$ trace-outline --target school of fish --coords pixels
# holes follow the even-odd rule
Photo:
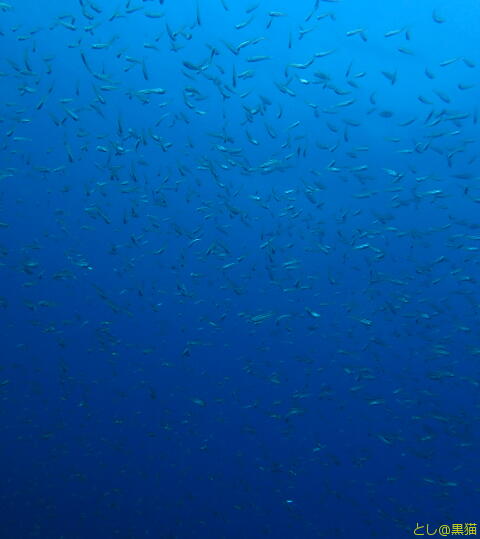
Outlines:
[[[456,495],[478,500],[480,490],[468,468],[473,465],[477,443],[479,332],[480,195],[478,111],[475,101],[479,88],[478,52],[470,46],[467,27],[464,41],[449,39],[458,7],[427,1],[415,11],[378,3],[377,16],[350,0],[283,1],[174,0],[71,0],[31,5],[0,1],[0,148],[0,307],[6,356],[0,366],[0,387],[7,444],[50,442],[52,453],[66,451],[71,441],[60,441],[68,418],[40,428],[42,405],[48,412],[58,400],[88,424],[105,425],[114,446],[112,427],[130,428],[148,445],[164,439],[182,455],[220,451],[214,429],[230,429],[227,417],[235,417],[237,458],[262,474],[282,475],[278,498],[299,519],[294,483],[310,467],[329,477],[319,488],[330,501],[342,490],[332,485],[339,466],[363,484],[378,506],[374,518],[407,531],[420,519],[413,506],[425,497],[435,497],[446,515],[458,510]],[[413,485],[412,504],[393,493],[383,499],[377,484]],[[274,463],[272,444],[294,444],[296,457],[288,463]],[[388,462],[388,478],[373,478],[376,460]],[[245,439],[257,447],[258,460],[240,450]],[[115,412],[101,411],[102,400],[120,403]],[[346,528],[332,522],[330,529],[347,538]],[[447,465],[439,455],[439,445],[452,456]],[[172,529],[164,537],[195,537]],[[232,503],[235,512],[253,510],[243,503]],[[153,422],[144,410],[163,410]],[[368,465],[371,481],[358,479]],[[270,442],[262,438],[262,429],[272,433]],[[111,498],[122,494],[104,487]]]

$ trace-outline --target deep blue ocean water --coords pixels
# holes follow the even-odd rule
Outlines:
[[[0,539],[216,539],[403,538],[416,534],[476,535],[480,497],[478,448],[480,334],[479,330],[480,194],[478,2],[474,1],[300,0],[117,0],[0,1],[0,402]]]

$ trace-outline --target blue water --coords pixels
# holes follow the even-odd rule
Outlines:
[[[480,219],[478,95],[479,88],[478,2],[354,0],[271,1],[267,0],[0,1],[0,259],[1,539],[161,538],[404,538],[446,525],[474,536],[480,498],[478,480]]]

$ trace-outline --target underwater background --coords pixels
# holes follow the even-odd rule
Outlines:
[[[6,539],[161,538],[398,538],[450,530],[442,535],[475,535],[479,509],[479,317],[480,207],[478,2],[355,0],[48,0],[0,1],[0,457],[0,537]]]

